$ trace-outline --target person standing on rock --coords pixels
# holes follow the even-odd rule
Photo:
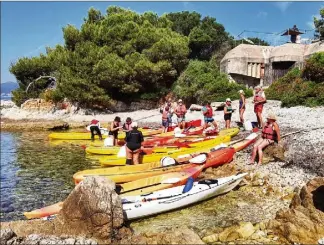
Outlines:
[[[211,123],[213,124],[216,131],[218,131],[218,126],[216,122],[213,117],[213,110],[211,106],[211,104],[210,102],[206,102],[204,108],[203,106],[202,111],[204,116],[204,120],[205,124],[204,125],[204,129],[205,129],[209,126],[207,125]]]
[[[245,105],[246,97],[245,99],[245,94],[243,90],[239,90],[240,97],[239,104],[239,109],[240,121],[242,125],[244,123],[244,119]]]
[[[233,111],[233,109],[231,103],[231,99],[229,98],[227,98],[226,101],[224,108],[224,115],[225,125],[226,129],[229,129],[231,124],[231,119]]]
[[[118,144],[118,135],[119,129],[121,129],[124,127],[120,126],[121,119],[119,118],[121,117],[116,116],[114,120],[111,124],[110,126],[109,135],[113,136],[114,140],[113,138],[113,144],[114,146]]]
[[[258,165],[262,165],[263,149],[267,146],[272,144],[275,142],[279,143],[280,139],[281,139],[280,134],[280,130],[278,125],[276,121],[276,117],[273,113],[269,113],[267,117],[267,121],[262,130],[261,138],[257,140],[255,144],[254,145],[251,157],[249,164],[254,164],[257,153],[259,158]]]
[[[179,99],[178,102],[178,104],[175,110],[175,113],[177,116],[178,127],[184,129],[185,127],[185,116],[187,112],[186,106],[183,103],[182,99]]]
[[[102,140],[102,135],[100,129],[100,122],[98,121],[99,120],[93,119],[90,124],[91,138],[92,141],[94,141],[94,137],[95,133],[98,134],[100,140]]]
[[[125,139],[126,143],[126,163],[127,165],[134,164],[134,165],[139,164],[139,156],[141,148],[141,144],[144,140],[143,136],[141,131],[138,130],[138,127],[137,122],[132,122],[131,127],[132,125],[132,130],[127,134]]]
[[[257,117],[258,127],[259,128],[261,129],[263,127],[262,116],[263,106],[266,102],[266,97],[264,92],[261,88],[260,86],[256,86],[255,89],[255,93],[253,102],[254,104],[254,111]]]

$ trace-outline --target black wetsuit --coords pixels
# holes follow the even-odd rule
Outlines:
[[[141,131],[139,131],[136,129],[132,129],[126,136],[125,141],[127,142],[126,146],[132,151],[135,151],[141,148],[141,144],[144,140],[143,136]]]

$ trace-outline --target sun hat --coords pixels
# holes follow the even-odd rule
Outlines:
[[[269,113],[267,117],[267,119],[275,120],[276,122],[277,119],[275,114],[273,113]]]
[[[231,102],[231,100],[232,99],[228,98],[226,100],[227,103],[228,101]]]
[[[261,86],[258,85],[254,88],[257,89],[261,89]]]
[[[132,122],[131,127],[133,128],[137,128],[138,126],[137,122]]]
[[[241,94],[245,94],[243,90],[239,90],[240,95]]]

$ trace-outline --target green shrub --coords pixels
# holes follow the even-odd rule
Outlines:
[[[176,96],[183,99],[188,103],[203,103],[207,100],[208,101],[224,101],[229,96],[232,100],[239,99],[239,95],[238,91],[242,88],[245,92],[247,97],[252,96],[252,91],[248,89],[243,85],[241,85],[234,83],[230,83],[227,77],[227,75],[219,72],[219,68],[212,62],[205,61],[191,60],[186,70],[181,74],[179,78],[176,82],[173,87],[173,91]]]
[[[282,107],[291,107],[301,105],[311,107],[319,106],[324,104],[324,84],[317,81],[309,81],[302,78],[305,74],[305,70],[308,69],[309,74],[311,74],[311,77],[316,78],[316,74],[313,72],[318,72],[318,70],[310,69],[309,70],[310,66],[302,71],[297,68],[290,70],[287,74],[271,84],[271,86],[267,89],[265,91],[267,99],[280,100],[282,103]],[[308,64],[312,62],[312,68],[317,65],[323,62],[322,56],[315,56],[311,62],[308,59]]]
[[[324,52],[318,52],[311,56],[306,62],[303,72],[303,76],[305,79],[313,81],[319,83],[324,82]]]

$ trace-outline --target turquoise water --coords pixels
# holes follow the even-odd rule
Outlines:
[[[1,193],[1,200],[0,221],[6,221],[24,219],[23,212],[39,208],[64,200],[75,186],[72,177],[74,173],[80,170],[91,168],[93,164],[90,160],[85,157],[84,149],[77,145],[64,144],[56,145],[51,144],[48,138],[49,132],[23,132],[15,133],[1,132]]]

